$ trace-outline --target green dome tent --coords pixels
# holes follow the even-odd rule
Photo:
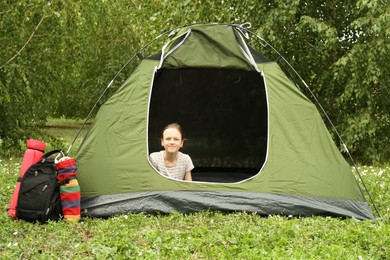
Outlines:
[[[201,24],[179,28],[160,54],[142,60],[130,77],[100,109],[76,157],[79,171],[78,177],[82,193],[81,206],[85,216],[106,217],[121,213],[160,212],[167,213],[175,211],[186,213],[209,210],[231,212],[238,211],[255,212],[262,215],[277,214],[299,216],[321,215],[370,219],[374,218],[350,167],[336,147],[315,105],[297,89],[275,61],[270,60],[256,51],[246,43],[245,29],[237,25]],[[169,179],[158,173],[149,161],[148,155],[152,152],[161,150],[160,137],[162,128],[173,121],[181,124],[184,130],[185,143],[182,151],[190,155],[195,165],[192,182]]]

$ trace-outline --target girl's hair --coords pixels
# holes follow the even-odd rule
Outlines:
[[[178,130],[182,137],[182,140],[184,140],[183,132],[181,126],[177,123],[170,123],[172,124],[167,124],[169,125],[165,126],[161,133],[161,138],[163,138],[163,134],[165,130],[170,128],[174,128]]]

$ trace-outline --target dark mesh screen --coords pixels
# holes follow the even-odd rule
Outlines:
[[[233,182],[251,177],[258,172],[265,160],[267,135],[267,107],[264,83],[261,74],[252,71],[217,69],[165,69],[158,72],[155,78],[152,92],[149,115],[149,151],[152,152],[161,150],[161,131],[167,124],[175,122],[182,126],[185,139],[184,146],[181,151],[190,155],[196,167],[193,172],[194,180],[210,181]]]

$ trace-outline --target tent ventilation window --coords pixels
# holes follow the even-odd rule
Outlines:
[[[266,93],[263,79],[260,73],[253,71],[249,71],[229,69],[205,69],[190,68],[186,69],[161,69],[156,73],[150,100],[148,131],[149,152],[161,151],[160,135],[162,128],[169,123],[178,122],[183,128],[185,139],[184,147],[180,150],[190,155],[196,168],[192,171],[193,181],[228,183],[238,182],[250,178],[259,173],[265,161],[267,150],[268,118]]]

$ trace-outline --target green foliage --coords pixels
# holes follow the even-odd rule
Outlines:
[[[162,33],[182,25],[201,22],[238,23],[251,22],[255,32],[275,47],[293,66],[312,89],[346,142],[355,159],[362,162],[383,162],[388,160],[390,151],[386,147],[389,142],[390,118],[389,84],[389,35],[390,13],[386,0],[313,1],[283,0],[256,0],[180,1],[174,4],[168,0],[126,1],[101,0],[95,1],[57,0],[48,2],[40,0],[18,1],[4,1],[0,3],[0,120],[0,154],[10,154],[14,150],[20,150],[20,141],[38,135],[37,130],[49,117],[85,118],[103,91],[122,67],[137,51]],[[102,104],[120,85],[129,75],[140,59],[135,58],[118,76],[98,105]],[[164,39],[160,38],[152,43],[139,55],[145,57],[159,52]],[[254,40],[253,45],[272,59],[278,58],[270,49],[265,49]],[[302,86],[302,90],[310,97],[310,93]]]
[[[378,1],[361,1],[358,6],[359,11],[366,13],[366,16],[358,18],[351,23],[352,30],[359,35],[356,39],[353,45],[338,61],[333,64],[333,82],[342,82],[342,92],[335,100],[336,105],[345,116],[345,121],[338,120],[341,129],[344,129],[346,142],[350,145],[352,151],[359,157],[361,162],[374,161],[384,161],[390,158],[390,151],[388,148],[390,128],[390,100],[386,97],[390,96],[390,57],[388,54],[390,51],[390,45],[385,43],[390,38],[390,15],[389,8],[384,8],[386,2]]]
[[[40,41],[37,37],[33,39],[32,36],[36,36],[40,33],[41,25],[46,19],[44,10],[40,10],[40,13],[36,14],[37,8],[32,4],[28,4],[23,1],[11,4],[2,3],[0,10],[4,10],[0,15],[0,44],[2,47],[0,50],[0,119],[0,154],[6,154],[19,149],[19,140],[34,132],[34,126],[45,120],[45,114],[40,113],[44,106],[42,101],[35,102],[36,97],[35,92],[44,89],[44,84],[40,80],[42,72],[39,72],[39,66],[36,67],[41,54],[35,50],[39,49]],[[35,48],[29,48],[31,42],[35,42]]]
[[[379,0],[373,1],[355,1],[327,1],[320,4],[316,1],[276,1],[272,9],[267,12],[268,16],[263,24],[254,24],[254,28],[259,28],[257,32],[273,45],[289,61],[311,88],[345,141],[354,158],[361,162],[386,162],[390,157],[390,151],[387,147],[389,142],[390,122],[390,101],[387,97],[390,93],[390,60],[389,51],[390,45],[386,43],[390,36],[390,11],[386,1]],[[312,97],[302,83],[301,88],[306,95]],[[294,78],[295,82],[300,82],[300,78]],[[340,150],[344,149],[340,143]],[[341,141],[335,137],[336,142]],[[290,71],[289,75],[295,74]]]

